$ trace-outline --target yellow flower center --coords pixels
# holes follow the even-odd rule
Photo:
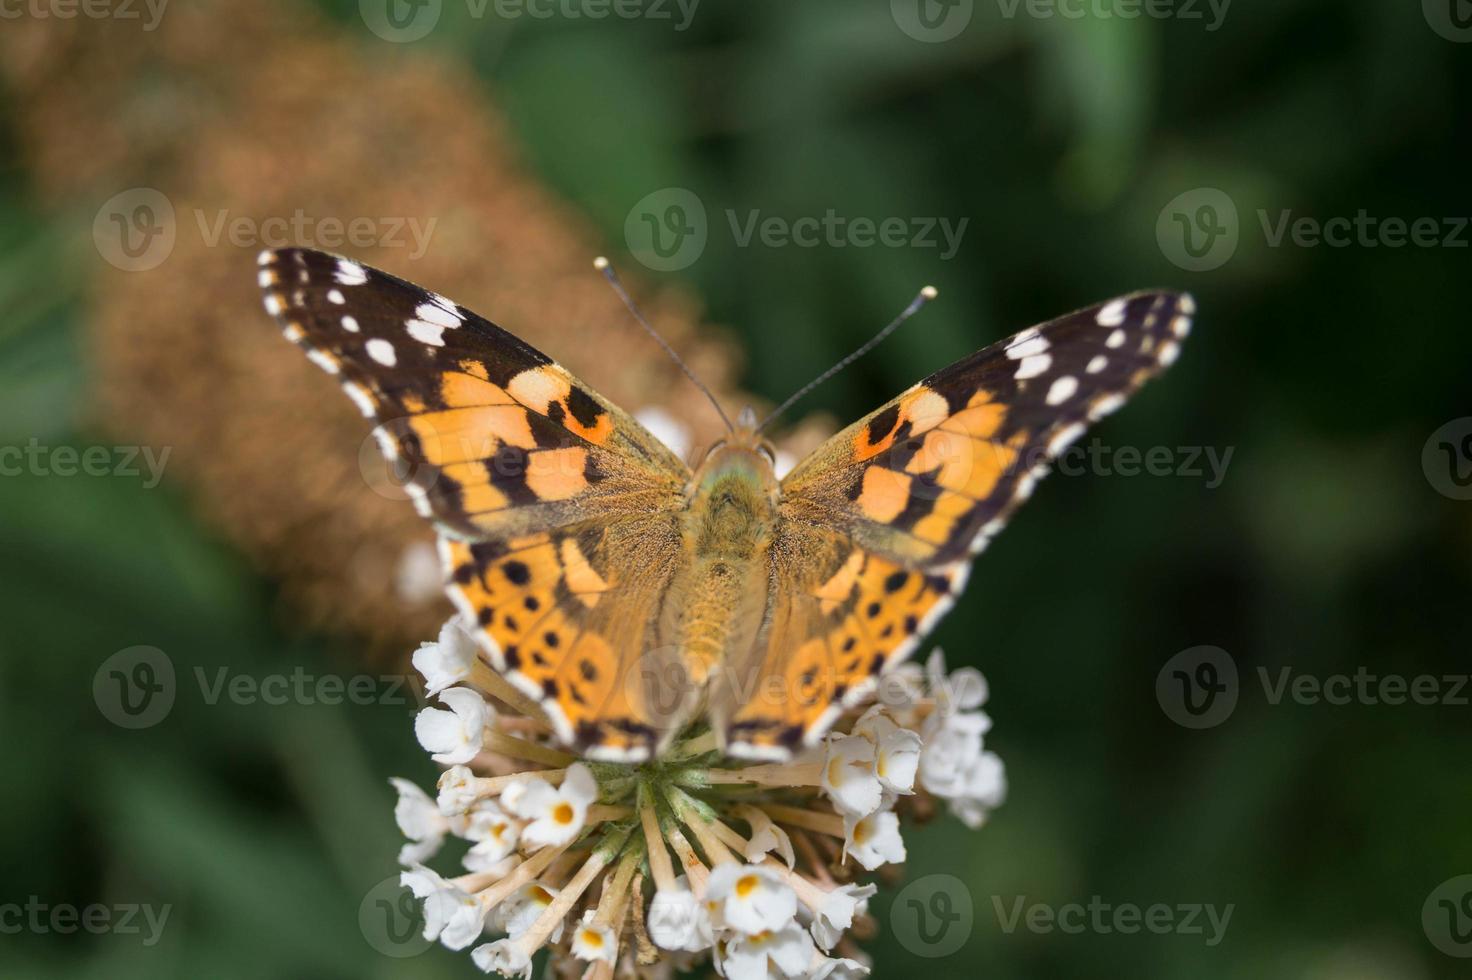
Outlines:
[[[737,896],[744,899],[748,897],[759,886],[759,878],[755,875],[745,875],[737,880],[735,887],[735,892]]]
[[[563,802],[555,807],[552,815],[554,821],[560,824],[567,825],[572,823],[575,815],[572,807],[569,803]]]

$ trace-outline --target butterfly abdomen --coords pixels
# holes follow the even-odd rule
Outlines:
[[[668,594],[681,648],[686,651],[695,682],[702,683],[726,658],[728,651],[753,643],[765,608],[768,584],[768,555],[776,518],[776,482],[769,463],[755,452],[735,447],[714,452],[692,482],[691,502],[684,521],[684,536],[690,563]]]

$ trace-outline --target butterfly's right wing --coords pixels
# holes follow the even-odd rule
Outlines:
[[[789,692],[787,697],[717,703],[732,751],[751,757],[780,758],[820,736],[844,708],[858,704],[871,693],[880,673],[907,657],[950,606],[966,581],[971,559],[998,533],[1054,459],[1093,423],[1116,409],[1146,381],[1175,361],[1195,308],[1187,294],[1144,291],[1080,310],[1023,331],[947,367],[834,436],[793,470],[782,482],[781,523],[774,545],[774,584],[767,642],[747,665],[732,666],[742,690]]]
[[[267,309],[313,361],[336,378],[364,414],[378,423],[374,433],[387,458],[410,471],[406,486],[417,506],[440,529],[450,596],[472,624],[496,668],[543,705],[564,739],[611,759],[647,756],[669,727],[670,710],[658,707],[681,692],[678,661],[666,665],[654,646],[653,623],[668,580],[684,557],[675,531],[689,469],[673,453],[631,418],[542,354],[508,332],[441,296],[351,260],[304,248],[263,252],[259,275]],[[641,684],[642,672],[671,686],[674,694]]]

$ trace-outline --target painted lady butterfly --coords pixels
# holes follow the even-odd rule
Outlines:
[[[293,247],[261,254],[259,278],[268,311],[378,426],[375,431],[386,455],[411,466],[414,502],[438,529],[450,596],[471,624],[494,667],[542,705],[561,738],[596,758],[634,762],[652,756],[686,725],[707,718],[732,756],[779,759],[819,740],[842,712],[873,696],[879,675],[906,658],[962,592],[971,559],[995,536],[1060,451],[1176,358],[1195,306],[1187,294],[1141,291],[1021,331],[938,372],[833,437],[779,481],[772,449],[749,414],[692,470],[637,422],[511,333],[442,297],[348,259]]]

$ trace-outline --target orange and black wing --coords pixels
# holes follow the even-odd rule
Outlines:
[[[723,710],[728,742],[738,754],[779,757],[796,745],[817,740],[840,711],[869,695],[881,671],[907,657],[964,586],[970,560],[997,534],[1061,451],[1176,359],[1195,308],[1188,294],[1144,291],[1087,308],[1023,331],[938,372],[835,436],[794,469],[782,482],[781,522],[775,539],[771,629],[747,670],[790,694],[785,698],[728,700]]]

